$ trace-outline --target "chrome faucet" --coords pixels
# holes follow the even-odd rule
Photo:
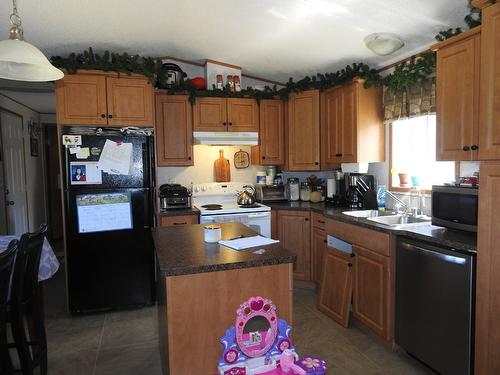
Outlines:
[[[387,190],[383,193],[386,195],[389,195],[396,203],[396,212],[399,213],[401,212],[402,213],[405,215],[407,215],[409,211],[409,206],[406,204],[394,194]],[[401,208],[403,208],[403,211],[400,211]]]

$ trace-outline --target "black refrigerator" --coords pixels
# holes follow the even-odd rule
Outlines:
[[[112,310],[153,304],[155,294],[155,262],[151,230],[154,224],[154,150],[153,137],[142,133],[125,135],[116,130],[80,131],[65,126],[62,130],[62,159],[63,167],[67,282],[69,311],[74,314]],[[108,143],[118,150],[129,150],[129,171],[106,170],[101,163]]]

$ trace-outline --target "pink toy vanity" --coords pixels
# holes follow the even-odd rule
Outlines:
[[[260,297],[252,297],[239,306],[236,312],[236,320],[235,325],[228,328],[223,337],[219,340],[224,347],[221,358],[218,363],[219,375],[322,375],[326,374],[326,363],[322,359],[307,356],[299,358],[290,339],[291,326],[284,319],[278,319],[275,306],[271,300]]]

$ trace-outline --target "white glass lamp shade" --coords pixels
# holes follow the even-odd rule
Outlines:
[[[0,78],[12,80],[25,81],[33,81],[44,82],[57,80],[63,78],[64,74],[62,71],[53,66],[40,50],[23,40],[18,40],[9,39],[0,41]]]
[[[375,33],[371,34],[364,38],[364,42],[367,48],[376,54],[382,56],[390,55],[404,46],[404,42],[397,36],[393,34],[387,33]]]

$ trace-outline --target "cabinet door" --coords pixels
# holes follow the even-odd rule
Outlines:
[[[155,129],[157,156],[157,166],[193,166],[192,121],[192,108],[187,96],[159,94],[156,97],[156,124]]]
[[[480,104],[481,108],[480,112],[479,135],[479,159],[484,160],[500,159],[500,50],[500,2],[484,9],[482,14],[481,47],[481,81]]]
[[[389,325],[388,321],[389,303],[389,258],[378,254],[359,246],[353,246],[353,250],[355,255],[355,276],[353,296],[353,315],[380,336],[385,339],[389,339]]]
[[[296,211],[280,210],[278,213],[278,238],[280,241],[281,246],[295,254],[297,258],[294,264],[294,278],[301,280],[310,281],[310,213],[307,211]]]
[[[259,164],[264,165],[283,165],[285,161],[284,138],[285,138],[284,129],[284,106],[282,100],[261,100],[260,105],[260,159]]]
[[[259,109],[256,100],[250,99],[228,98],[227,101],[227,114],[228,130],[235,132],[259,132]]]
[[[499,318],[500,304],[500,256],[499,248],[500,238],[500,162],[482,162],[480,168],[479,207],[477,265],[476,297],[475,370],[475,374],[500,374],[500,357],[497,352],[500,345],[500,322]]]
[[[288,170],[295,171],[311,171],[320,169],[320,163],[319,112],[319,91],[315,90],[311,90],[296,94],[291,94],[289,98],[288,105]]]
[[[56,111],[58,124],[100,125],[107,125],[106,89],[106,76],[90,75],[67,74],[63,79],[56,81]]]
[[[337,250],[331,247],[327,247],[323,259],[323,269],[319,295],[318,296],[318,306],[320,310],[342,325],[348,327],[352,291],[353,265],[349,255],[343,252]]]
[[[321,147],[321,151],[322,157],[321,164],[323,168],[333,168],[342,162],[342,87],[337,87],[332,89],[328,90],[321,94],[321,138],[322,142]]]
[[[226,110],[226,98],[218,98],[204,97],[202,98],[197,98],[194,108],[194,131],[227,131]]]
[[[317,286],[319,286],[321,282],[322,273],[324,258],[325,251],[327,246],[326,233],[323,229],[316,227],[312,229],[311,244],[311,263],[312,281],[316,283]]]
[[[271,238],[274,239],[278,239],[278,225],[277,212],[276,210],[272,210],[271,213]]]
[[[191,224],[198,224],[198,216],[196,215],[182,215],[180,216],[161,216],[160,219],[160,226],[164,227],[167,226],[179,226]]]
[[[437,120],[436,124],[437,160],[464,160],[477,159],[477,151],[470,150],[472,146],[478,144],[477,136],[479,113],[478,109],[479,101],[479,81],[480,33],[471,37],[446,46],[437,51],[436,94],[436,106]]]
[[[342,147],[341,152],[341,162],[346,163],[352,163],[357,162],[357,136],[358,114],[358,88],[360,84],[356,82],[342,87],[342,106],[341,129],[341,143]]]
[[[147,79],[139,78],[120,78],[106,77],[107,94],[108,116],[108,125],[154,126],[153,91],[152,86]]]

